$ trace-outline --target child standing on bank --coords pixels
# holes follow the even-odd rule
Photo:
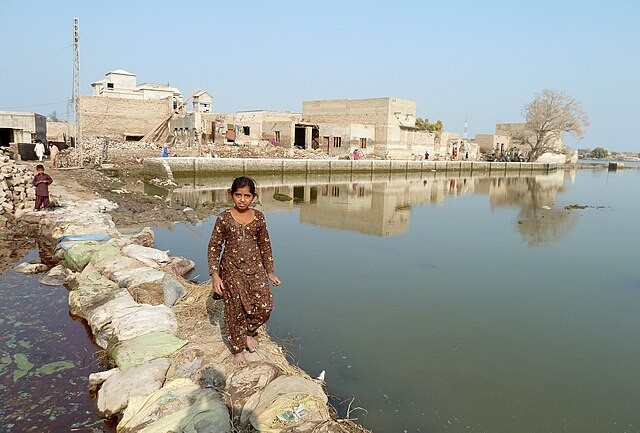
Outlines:
[[[36,166],[37,174],[33,177],[32,183],[35,187],[36,198],[34,210],[39,211],[42,206],[46,210],[48,210],[50,205],[49,196],[49,185],[53,183],[53,179],[49,175],[45,173],[43,164],[39,164]]]
[[[235,179],[229,191],[235,207],[221,213],[217,219],[208,246],[208,261],[214,292],[224,300],[224,311],[225,325],[235,365],[242,365],[245,361],[244,350],[255,351],[258,344],[256,338],[258,328],[269,319],[273,304],[269,281],[276,286],[282,284],[274,272],[273,256],[264,213],[249,207],[256,196],[256,188],[253,179],[243,176]]]

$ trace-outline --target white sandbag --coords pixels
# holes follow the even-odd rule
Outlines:
[[[236,370],[227,378],[225,389],[229,396],[232,407],[233,413],[237,415],[241,414],[242,408],[249,397],[261,391],[282,372],[276,365],[266,362],[250,362],[241,368]]]
[[[180,339],[168,332],[152,332],[147,334],[124,341],[112,341],[108,347],[107,352],[119,368],[124,369],[134,365],[139,365],[150,360],[170,356],[189,342]]]
[[[97,408],[100,416],[108,418],[116,415],[120,413],[127,407],[129,399],[133,396],[145,396],[152,393],[160,388],[164,382],[166,373],[170,365],[170,361],[166,358],[159,358],[138,366],[134,366],[124,370],[119,371],[109,377],[103,384],[97,394]]]
[[[89,264],[84,268],[83,272],[79,273],[75,277],[69,284],[69,307],[71,314],[87,319],[90,311],[115,298],[126,290],[118,287],[116,283],[106,278],[96,271],[93,265]]]
[[[303,377],[295,376],[279,376],[267,385],[263,391],[252,395],[245,404],[241,416],[241,423],[249,421],[256,430],[266,433],[274,433],[279,432],[285,428],[299,432],[311,431],[317,424],[330,420],[329,412],[327,406],[328,398],[319,384]]]
[[[91,328],[96,340],[96,344],[102,348],[106,348],[108,344],[107,338],[114,332],[112,326],[107,332],[101,332],[103,328],[113,321],[114,316],[128,309],[137,307],[139,305],[132,297],[126,289],[114,294],[114,298],[86,312],[86,320]]]
[[[169,263],[170,259],[167,252],[156,249],[135,244],[131,244],[122,248],[122,253],[132,258],[139,260],[149,266],[156,267]]]
[[[146,266],[140,268],[113,272],[113,280],[121,287],[129,288],[148,283],[156,283],[161,284],[163,278],[165,274],[164,272],[154,269],[151,267]]]
[[[110,338],[115,337],[117,341],[125,341],[146,334],[153,332],[168,332],[174,335],[177,331],[177,321],[172,310],[164,305],[158,305],[154,306],[145,304],[136,304],[135,306],[124,308],[115,312],[109,323],[105,324],[95,336],[97,342],[100,341],[101,345],[107,346]]]
[[[222,398],[216,390],[203,388],[188,379],[177,379],[165,384],[162,388],[147,396],[132,396],[120,422],[117,427],[117,433],[165,433],[170,431],[196,433],[227,433],[231,431],[231,424],[228,411]]]
[[[96,270],[103,274],[108,278],[113,280],[113,272],[128,270],[141,268],[146,266],[142,262],[124,255],[118,255],[110,257],[97,261],[94,265]]]

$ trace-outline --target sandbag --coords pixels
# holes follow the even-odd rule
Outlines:
[[[115,293],[113,298],[104,303],[86,311],[85,318],[92,330],[97,345],[105,349],[108,344],[108,338],[112,335],[113,331],[112,326],[107,332],[103,332],[104,327],[111,323],[114,317],[119,312],[124,311],[130,308],[138,306],[138,304],[129,293],[127,290],[121,289],[121,291]]]
[[[82,273],[78,274],[69,284],[69,309],[72,314],[86,319],[90,311],[122,294],[126,289],[119,288],[117,284],[99,274],[91,264],[85,267]]]
[[[120,287],[125,287],[129,288],[148,283],[160,283],[164,277],[165,273],[147,266],[140,268],[113,272],[113,280],[117,282]]]
[[[171,355],[189,342],[178,338],[168,332],[152,332],[124,341],[111,341],[107,348],[107,352],[119,368],[124,369],[130,366],[138,365],[150,360]]]
[[[111,417],[120,413],[127,407],[129,399],[133,396],[145,396],[152,393],[160,388],[164,382],[166,373],[170,365],[170,361],[165,358],[159,358],[138,366],[134,366],[124,370],[118,371],[105,380],[97,394],[97,405],[98,413],[103,417]]]
[[[122,248],[122,253],[126,255],[142,262],[149,266],[156,267],[171,262],[167,252],[156,249],[135,244],[130,244]]]
[[[231,424],[228,411],[222,398],[218,392],[212,389],[203,388],[188,379],[177,379],[165,384],[162,388],[147,396],[135,396],[130,398],[129,403],[117,428],[117,433],[161,433],[172,432],[195,433],[227,433],[231,431]]]
[[[164,305],[158,305],[154,306],[145,304],[135,304],[135,305],[115,311],[109,322],[103,326],[95,336],[96,341],[106,346],[113,337],[119,341],[124,341],[147,334],[151,332],[168,332],[172,334],[176,334],[178,326],[176,318],[172,310]]]
[[[279,432],[285,428],[299,432],[311,431],[317,424],[327,421],[330,417],[327,405],[328,399],[320,385],[308,379],[297,376],[279,376],[267,385],[263,391],[252,395],[245,404],[241,416],[241,424],[248,420],[256,430],[266,433],[274,433]],[[289,416],[293,412],[297,412],[300,416]]]
[[[107,257],[118,255],[119,253],[118,249],[110,245],[88,241],[86,242],[82,242],[75,245],[65,252],[63,256],[66,263],[69,268],[76,271],[82,271],[89,262],[94,263]]]

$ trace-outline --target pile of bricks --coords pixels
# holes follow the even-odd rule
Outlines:
[[[35,197],[35,192],[28,193],[31,188],[31,182],[34,175],[27,166],[19,165],[13,160],[5,150],[0,149],[0,227],[6,227],[14,218],[16,211],[24,209],[26,205],[29,196],[32,201]]]

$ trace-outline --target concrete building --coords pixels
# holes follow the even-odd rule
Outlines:
[[[181,93],[177,88],[162,84],[154,83],[147,83],[137,84],[136,75],[121,69],[106,73],[104,79],[92,83],[92,96],[96,96],[127,99],[150,100],[160,100],[170,98],[177,103],[183,99]]]
[[[267,141],[285,147],[290,147],[296,145],[303,147],[311,146],[313,137],[313,126],[301,124],[301,113],[260,110],[253,111],[241,111],[234,114],[219,115],[215,124],[215,131],[214,142],[223,143],[234,141],[239,144],[255,145],[262,141]],[[234,135],[235,139],[231,140]]]
[[[16,148],[18,143],[31,143],[35,140],[38,139],[46,143],[47,126],[46,117],[37,113],[29,112],[0,112],[0,146],[7,147],[14,145]]]
[[[169,129],[173,135],[174,144],[178,147],[187,148],[194,148],[207,143],[213,142],[212,136],[214,129],[212,122],[215,124],[216,115],[211,113],[213,96],[204,90],[200,90],[195,92],[185,100],[185,104],[181,104],[178,111],[172,117],[169,122]],[[185,108],[191,104],[191,111]]]
[[[81,131],[84,137],[103,137],[116,140],[137,141],[164,122],[168,122],[173,110],[177,108],[182,101],[182,96],[179,90],[168,85],[152,83],[136,84],[136,75],[126,71],[119,69],[105,74],[105,79],[92,83],[92,96],[80,96],[79,101],[79,120],[82,127]],[[166,141],[170,135],[170,130],[166,128],[154,138],[159,141]]]
[[[302,121],[311,124],[318,124],[321,141],[321,148],[328,149],[329,153],[337,156],[350,154],[354,148],[366,149],[365,152],[394,159],[415,159],[423,157],[429,146],[434,146],[435,135],[425,131],[418,131],[415,125],[416,103],[413,101],[389,97],[355,100],[343,99],[337,100],[303,101]]]
[[[485,153],[489,151],[493,151],[498,154],[502,152],[506,152],[511,146],[511,141],[509,135],[490,134],[476,134],[474,139],[475,143],[479,146],[481,152]]]

